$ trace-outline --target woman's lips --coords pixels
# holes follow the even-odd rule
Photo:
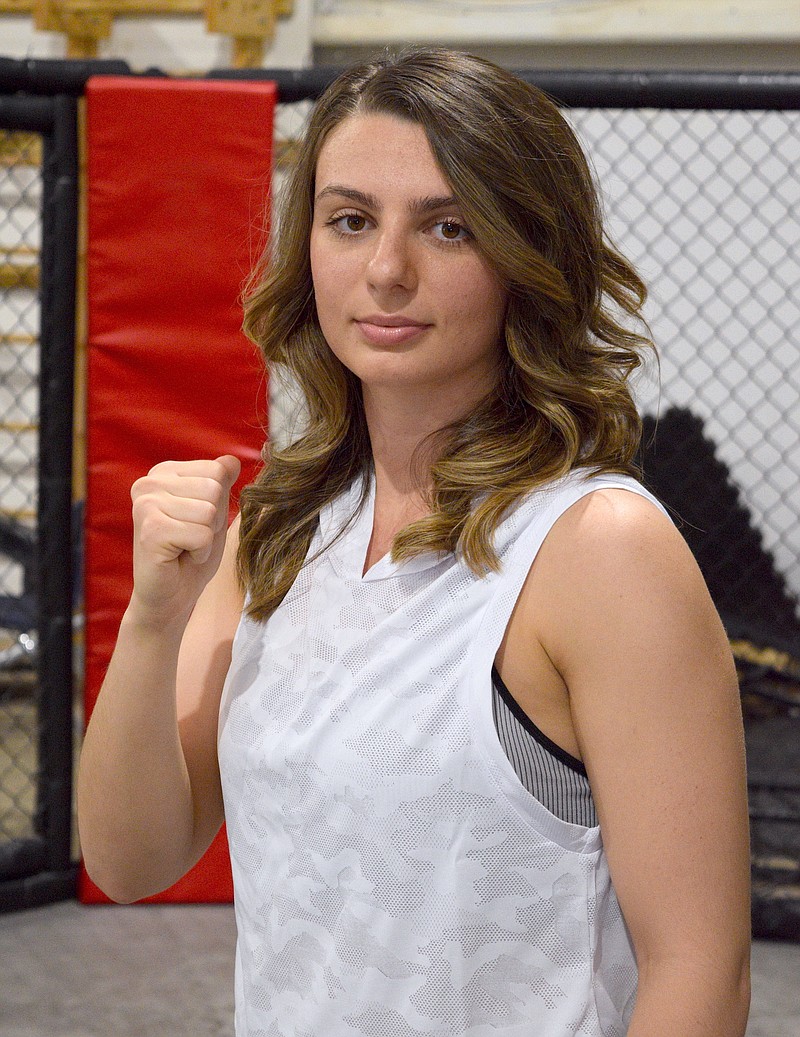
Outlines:
[[[380,318],[369,317],[354,321],[362,335],[370,344],[379,345],[391,345],[404,344],[427,330],[431,325],[399,318]]]

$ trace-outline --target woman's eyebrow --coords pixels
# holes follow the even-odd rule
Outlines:
[[[337,184],[331,184],[323,188],[315,197],[315,203],[326,197],[331,195],[344,198],[358,204],[370,209],[377,210],[381,208],[379,201],[374,195],[362,192],[356,189]]]
[[[428,213],[445,209],[459,209],[459,205],[457,199],[452,196],[430,196],[413,201],[410,205],[409,209],[413,215],[424,215]]]
[[[339,184],[326,185],[315,197],[315,204],[327,196],[334,196],[346,199],[373,211],[380,211],[382,206],[378,198],[374,195]],[[412,200],[409,204],[408,209],[412,215],[424,215],[431,212],[449,208],[458,208],[458,202],[452,195],[446,196],[429,196]]]

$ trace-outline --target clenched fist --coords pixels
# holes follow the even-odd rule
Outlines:
[[[144,477],[136,481],[132,488],[134,531],[134,589],[131,603],[142,620],[158,623],[187,620],[202,591],[219,567],[225,543],[230,491],[240,472],[240,462],[233,456],[225,455],[216,459],[181,462],[167,461],[157,465]]]

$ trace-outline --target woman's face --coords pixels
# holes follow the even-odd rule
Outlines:
[[[484,395],[495,382],[506,295],[493,271],[477,249],[448,185],[431,152],[424,130],[418,124],[385,115],[355,115],[333,129],[322,148],[317,166],[310,257],[320,327],[332,351],[362,382],[365,390],[412,389],[422,395],[433,390],[467,406]]]

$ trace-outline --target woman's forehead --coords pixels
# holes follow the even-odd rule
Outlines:
[[[433,154],[423,126],[417,123],[390,115],[369,113],[350,116],[335,127],[322,145],[316,167],[316,193],[331,184],[344,183],[358,187],[368,193],[378,185],[399,188],[403,186],[433,194],[450,194],[450,188]]]

